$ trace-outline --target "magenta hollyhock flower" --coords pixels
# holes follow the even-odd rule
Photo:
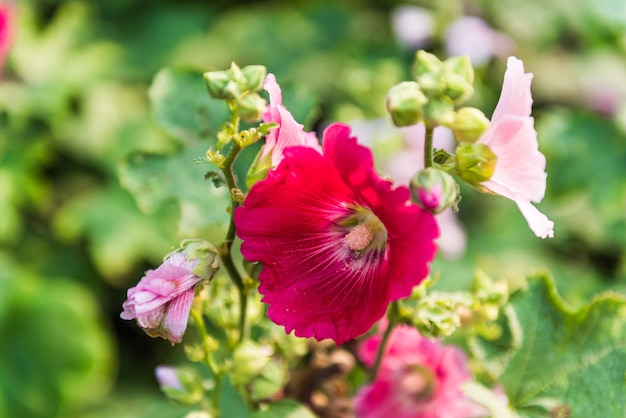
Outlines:
[[[553,237],[554,223],[530,203],[539,203],[545,194],[546,184],[546,159],[538,148],[537,133],[534,128],[534,121],[531,115],[532,98],[530,89],[533,73],[524,73],[523,61],[511,56],[508,60],[501,95],[493,114],[490,126],[477,142],[487,145],[497,157],[494,173],[489,180],[480,184],[492,192],[513,200],[517,205],[532,231],[540,238]]]
[[[330,338],[339,344],[365,333],[385,312],[389,302],[406,296],[428,275],[428,262],[433,259],[438,228],[432,215],[409,202],[409,189],[403,186],[394,189],[391,182],[383,179],[374,171],[372,151],[356,142],[347,125],[333,124],[324,131],[323,154],[309,147],[285,148],[282,162],[251,189],[243,205],[234,211],[238,236],[242,239],[241,252],[248,261],[262,263],[259,290],[268,306],[268,317],[299,337]]]
[[[437,340],[431,340],[421,336],[417,330],[407,325],[398,325],[392,331],[377,375],[374,381],[360,389],[355,398],[355,411],[358,418],[454,418],[482,417],[488,415],[484,409],[466,397],[462,391],[462,384],[473,380],[468,368],[468,361],[464,353],[456,347],[442,344]],[[364,341],[359,350],[359,357],[369,367],[373,366],[382,337],[379,333]]]
[[[292,115],[282,104],[282,93],[274,75],[270,73],[266,76],[264,84],[264,89],[269,93],[270,103],[265,112],[262,114],[263,122],[267,123],[274,122],[280,126],[272,129],[266,137],[266,143],[260,157],[262,159],[271,153],[271,167],[276,167],[283,158],[284,149],[291,146],[306,146],[314,149],[321,153],[321,148],[314,132],[305,132],[302,125],[295,121]]]
[[[145,275],[136,286],[128,290],[127,295],[128,299],[123,303],[123,311],[120,316],[125,320],[135,319],[140,327],[151,337],[161,337],[168,340],[173,344],[181,342],[186,328],[196,285],[203,280],[192,272],[201,260],[197,259],[188,259],[183,252],[174,252],[155,270],[148,270]]]

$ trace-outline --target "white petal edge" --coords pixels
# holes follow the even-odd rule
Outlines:
[[[537,237],[544,239],[548,237],[551,238],[554,236],[554,222],[548,219],[548,217],[541,212],[528,201],[522,198],[516,198],[515,201],[520,211],[526,220],[530,228]]]

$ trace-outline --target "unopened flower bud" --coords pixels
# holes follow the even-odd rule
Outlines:
[[[494,172],[497,160],[496,156],[487,145],[480,143],[475,143],[461,142],[455,152],[457,167],[459,175],[462,179],[470,184],[475,185],[490,179]]]
[[[460,104],[469,99],[474,92],[472,84],[466,81],[463,77],[456,74],[451,73],[447,73],[442,76],[445,85],[444,94],[452,100],[456,104]]]
[[[272,156],[271,152],[265,152],[264,148],[268,146],[267,144],[261,148],[250,167],[246,179],[246,185],[249,190],[257,182],[265,179],[268,173],[272,166]]]
[[[244,121],[249,123],[259,121],[263,112],[265,111],[266,107],[266,102],[258,93],[252,92],[245,95],[237,100],[238,105],[238,114]]]
[[[400,127],[413,125],[421,121],[423,113],[423,107],[427,101],[418,84],[413,81],[405,81],[391,88],[387,95],[386,105],[389,112],[395,125]]]
[[[453,123],[455,114],[454,109],[454,104],[451,99],[445,96],[439,96],[428,101],[428,102],[424,107],[424,117],[423,117],[425,125],[431,127],[442,126],[449,126]]]
[[[203,77],[207,86],[209,93],[213,98],[218,99],[226,99],[228,94],[227,93],[227,85],[231,82],[230,77],[227,71],[215,71],[213,72],[208,72],[204,73]]]
[[[490,122],[488,118],[478,109],[470,107],[465,107],[458,110],[455,115],[454,121],[450,127],[453,131],[456,137],[459,142],[474,142],[480,138],[483,133],[489,126]]]
[[[269,362],[273,354],[272,348],[268,346],[259,344],[252,341],[245,341],[238,345],[233,354],[233,367],[231,377],[235,384],[248,382],[254,377],[260,374]]]
[[[446,60],[443,64],[446,73],[449,73],[457,75],[464,79],[469,85],[473,84],[474,78],[474,70],[472,66],[471,62],[468,56],[464,55],[465,56],[458,56],[452,57]]]
[[[244,75],[246,85],[244,90],[247,90],[255,92],[261,90],[267,73],[266,67],[261,65],[250,65],[252,66],[247,66],[242,69],[243,77]]]
[[[419,50],[416,54],[415,66],[414,67],[414,75],[416,79],[425,74],[430,74],[437,75],[441,73],[444,69],[443,63],[434,55],[423,50]]]
[[[429,167],[418,172],[412,179],[410,184],[411,196],[412,201],[424,209],[432,213],[437,214],[450,207],[456,208],[460,199],[459,186],[451,175],[439,169]]]

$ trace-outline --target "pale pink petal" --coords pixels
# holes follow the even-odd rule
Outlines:
[[[554,222],[548,219],[547,216],[542,213],[529,202],[524,199],[516,199],[515,201],[520,211],[526,220],[530,228],[536,236],[544,239],[548,237],[551,238],[554,236]]]
[[[507,63],[507,69],[505,73],[501,96],[492,116],[492,122],[504,115],[513,115],[525,117],[530,116],[532,104],[531,85],[533,73],[524,73],[523,61],[515,57],[509,57]]]
[[[261,159],[271,152],[272,167],[276,167],[284,157],[283,153],[286,148],[292,146],[303,146],[312,148],[321,153],[321,147],[314,132],[305,132],[303,125],[296,122],[292,115],[282,104],[282,93],[274,75],[270,73],[266,77],[264,84],[264,88],[269,94],[271,102],[262,116],[265,123],[274,122],[280,126],[272,129],[266,137],[266,142],[261,155]]]
[[[490,126],[478,142],[487,145],[498,159],[492,177],[480,184],[492,192],[515,201],[534,234],[542,238],[553,237],[554,223],[534,207],[530,202],[540,202],[545,195],[547,174],[545,173],[546,163],[545,156],[539,151],[537,133],[534,128],[534,120],[530,116],[532,104],[531,87],[532,73],[524,73],[523,61],[511,56],[508,60],[501,96],[494,112]]]
[[[537,134],[533,126],[533,119],[529,117],[522,117],[507,115],[502,115],[501,119],[494,120],[483,137],[478,141],[488,146],[497,157],[496,167],[490,180],[481,184],[493,192],[511,199],[515,196],[522,196],[530,201],[539,202],[544,197],[546,186],[546,175],[545,171],[546,163],[545,156],[539,151],[538,146]]]
[[[185,331],[195,288],[203,280],[192,273],[200,259],[188,259],[184,251],[171,254],[156,270],[149,270],[136,286],[128,290],[127,299],[123,304],[123,311],[119,316],[125,320],[135,319],[140,327],[149,335],[153,337],[162,337],[169,340],[174,344],[180,342]]]
[[[194,288],[191,288],[170,302],[168,306],[161,325],[164,333],[172,343],[179,343],[182,341],[182,337],[186,329],[189,315],[194,296]]]

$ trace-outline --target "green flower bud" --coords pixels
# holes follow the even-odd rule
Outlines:
[[[391,88],[387,95],[386,105],[389,112],[395,125],[399,127],[408,126],[415,124],[421,121],[423,112],[423,107],[427,101],[418,84],[413,81],[405,81]]]
[[[458,146],[455,152],[456,157],[458,174],[463,180],[473,185],[489,180],[493,174],[496,165],[497,159],[496,155],[491,151],[487,145],[480,143],[475,143],[461,142]]]
[[[452,176],[442,170],[431,167],[419,171],[412,179],[410,184],[411,196],[411,200],[419,206],[432,213],[437,214],[450,207],[457,211],[457,205],[460,200],[460,188]]]
[[[203,77],[207,86],[209,93],[213,98],[218,99],[227,99],[227,85],[231,82],[230,77],[227,71],[215,71],[213,72],[208,72],[204,73]]]
[[[180,248],[173,252],[177,252],[182,251],[188,260],[200,260],[192,271],[193,274],[206,281],[211,281],[219,269],[220,265],[220,259],[218,251],[210,242],[200,239],[189,239],[181,242]]]
[[[261,90],[267,73],[266,67],[259,65],[250,65],[252,66],[247,66],[242,69],[242,72],[245,79],[245,86],[244,90],[254,91],[255,92]]]
[[[428,101],[428,102],[424,107],[424,123],[430,127],[434,127],[442,125],[445,126],[450,126],[454,120],[454,104],[451,99],[445,96],[439,96]]]
[[[462,103],[471,97],[474,92],[472,84],[468,82],[462,77],[455,74],[447,73],[442,76],[444,84],[445,82],[444,94],[451,99],[457,105]]]
[[[443,63],[434,55],[423,50],[419,50],[416,54],[416,58],[414,68],[414,75],[416,79],[425,74],[439,75],[444,69]]]
[[[263,370],[269,362],[273,354],[273,350],[268,346],[261,345],[252,341],[247,340],[238,345],[233,354],[233,367],[231,375],[234,384],[243,384],[248,382],[253,378],[261,374]]]
[[[247,174],[246,181],[246,185],[249,191],[253,185],[257,182],[265,179],[268,173],[271,168],[272,160],[271,158],[272,154],[271,152],[267,152],[262,158],[260,157],[264,154],[266,145],[264,145],[257,154]]]
[[[256,122],[260,120],[262,115],[266,108],[266,102],[259,94],[252,92],[246,94],[237,100],[238,106],[237,111],[239,115],[244,121],[249,123]]]
[[[464,79],[469,85],[473,84],[474,78],[474,70],[471,64],[471,62],[468,56],[466,55],[462,56],[452,57],[446,60],[443,64],[445,72],[457,75]]]
[[[454,121],[450,127],[453,131],[456,137],[459,142],[474,142],[479,139],[485,130],[489,127],[490,121],[481,111],[475,108],[465,107],[458,110],[455,115]]]

